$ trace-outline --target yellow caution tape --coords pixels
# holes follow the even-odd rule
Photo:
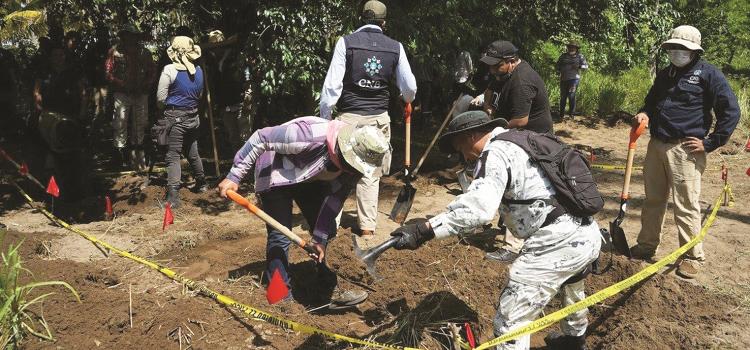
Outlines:
[[[35,206],[32,198],[19,186],[14,182],[12,182],[29,204],[35,209],[40,211],[51,220],[64,228],[81,236],[94,244],[113,252],[120,256],[136,261],[161,273],[167,277],[188,287],[222,304],[240,311],[252,318],[264,321],[281,327],[290,330],[312,335],[317,334],[328,338],[359,345],[392,350],[419,350],[414,348],[405,347],[358,339],[330,332],[314,327],[281,318],[241,303],[229,297],[214,291],[205,286],[183,276],[168,268],[139,256],[120,249],[100,240],[94,236],[84,232],[72,226],[58,218],[43,208]]]
[[[709,228],[715,219],[722,200],[723,193],[731,193],[729,186],[725,185],[722,192],[714,202],[713,209],[710,215],[701,229],[700,233],[690,241],[662,259],[626,279],[604,289],[588,297],[581,301],[566,307],[528,324],[513,330],[501,336],[484,343],[477,347],[476,350],[486,349],[508,341],[513,340],[525,335],[537,332],[545,328],[558,322],[571,314],[589,307],[615,295],[653,275],[668,264],[672,263],[694,246],[705,238]]]

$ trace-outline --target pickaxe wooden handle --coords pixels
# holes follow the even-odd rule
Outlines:
[[[231,190],[227,190],[227,196],[238,204],[242,206],[262,220],[276,229],[306,251],[308,253],[316,257],[318,256],[318,252],[308,243],[272,217],[256,206],[244,197]]]

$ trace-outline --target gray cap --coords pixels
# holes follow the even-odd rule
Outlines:
[[[384,20],[387,14],[387,10],[386,6],[382,2],[375,0],[370,0],[365,3],[363,7],[362,14],[362,18],[366,20]]]

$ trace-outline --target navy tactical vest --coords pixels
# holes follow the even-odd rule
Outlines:
[[[355,113],[365,115],[373,115],[382,113],[388,110],[389,100],[389,83],[395,79],[396,69],[400,53],[400,47],[399,43],[383,34],[381,30],[373,28],[366,28],[344,37],[346,52],[346,69],[343,81],[343,92],[337,103],[337,108],[339,112]]]

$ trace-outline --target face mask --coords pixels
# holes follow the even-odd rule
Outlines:
[[[671,63],[677,67],[683,67],[692,61],[692,51],[688,50],[668,50],[669,59]]]

